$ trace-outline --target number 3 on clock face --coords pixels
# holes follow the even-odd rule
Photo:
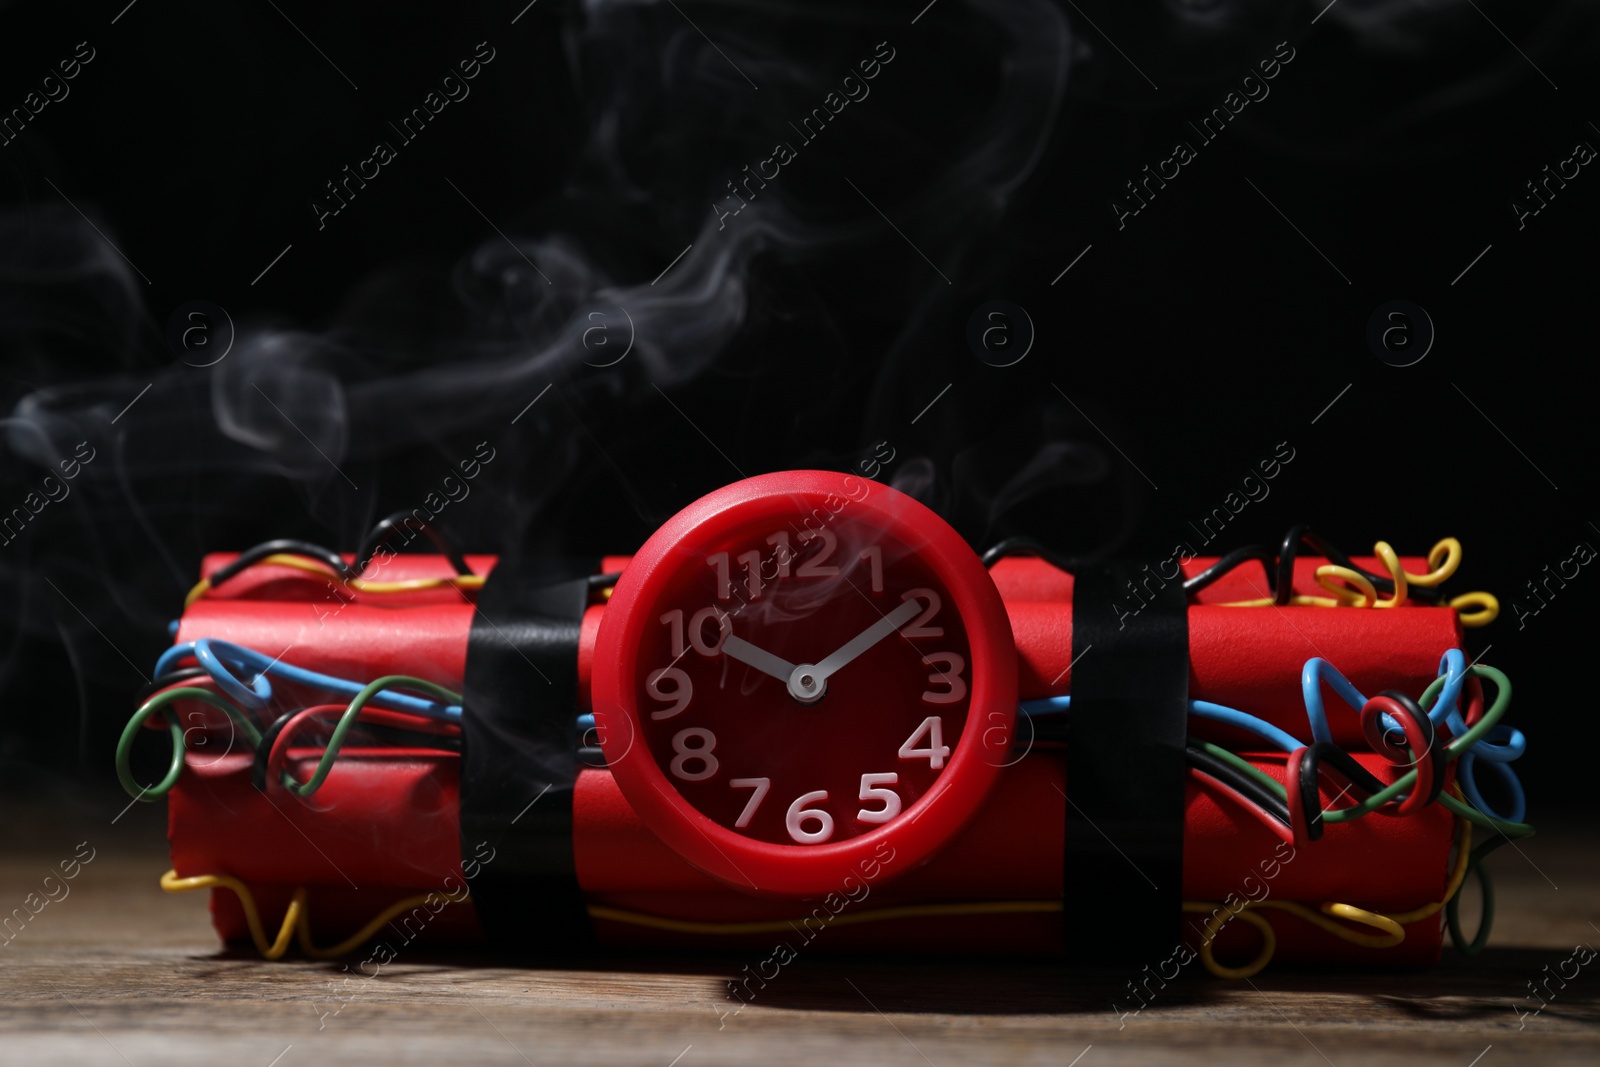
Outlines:
[[[789,472],[747,480],[710,495],[670,520],[632,559],[605,610],[595,650],[592,696],[597,721],[626,720],[626,729],[603,729],[608,750],[608,764],[625,796],[657,834],[703,870],[747,891],[795,895],[827,893],[886,841],[894,846],[896,874],[933,854],[969,819],[1006,761],[1005,730],[992,730],[998,714],[1008,727],[1015,712],[1015,649],[998,595],[971,549],[931,511],[890,488],[829,472]]]

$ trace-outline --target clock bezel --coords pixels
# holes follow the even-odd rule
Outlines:
[[[694,866],[731,887],[758,894],[806,897],[840,891],[869,864],[883,868],[878,883],[917,867],[945,846],[976,812],[1008,760],[1017,706],[1017,652],[1000,594],[973,550],[943,519],[911,497],[873,481],[837,472],[808,470],[772,473],[733,483],[694,502],[667,521],[642,545],[618,580],[602,618],[594,651],[591,700],[602,750],[621,791],[652,831]],[[661,607],[660,598],[682,566],[703,565],[703,546],[753,522],[814,516],[818,508],[829,519],[846,511],[912,548],[940,581],[966,632],[971,655],[968,710],[958,743],[933,785],[893,821],[851,838],[817,845],[781,844],[748,837],[709,818],[681,794],[644,744],[638,696],[639,652],[644,631]],[[876,850],[888,842],[894,859],[886,864]]]

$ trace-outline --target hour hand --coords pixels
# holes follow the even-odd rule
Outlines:
[[[795,665],[736,636],[730,635],[723,642],[722,651],[732,658],[787,684],[796,669]]]

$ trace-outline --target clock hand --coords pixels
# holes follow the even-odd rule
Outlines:
[[[810,673],[818,682],[822,682],[887,636],[897,631],[925,608],[915,597],[907,600],[897,609],[883,617],[860,634],[817,664]]]
[[[787,684],[796,669],[795,665],[750,643],[734,635],[729,635],[722,644],[722,651],[730,657]]]

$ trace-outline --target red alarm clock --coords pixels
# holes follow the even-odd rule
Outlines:
[[[961,537],[929,509],[894,489],[836,472],[802,471],[757,476],[712,493],[675,515],[644,544],[617,583],[601,624],[593,661],[592,702],[600,744],[623,795],[656,834],[709,875],[748,892],[805,896],[838,891],[848,877],[893,855],[880,879],[912,869],[935,854],[977,811],[1009,755],[1017,703],[1017,656],[1006,612],[987,571]]]

